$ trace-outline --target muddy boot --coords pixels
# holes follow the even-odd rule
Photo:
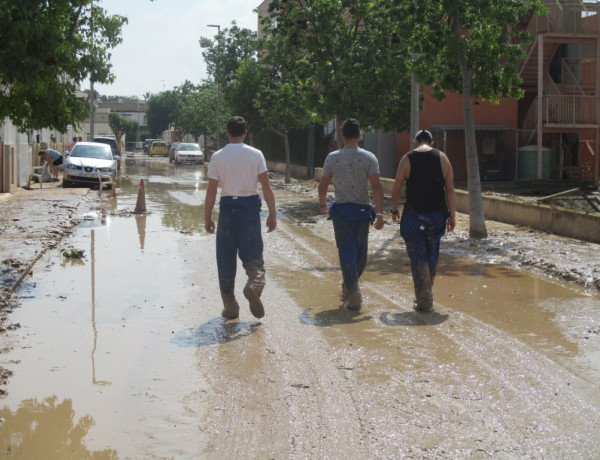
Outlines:
[[[355,289],[349,289],[348,291],[347,298],[344,304],[344,307],[349,310],[353,310],[357,311],[361,309],[362,303],[362,296],[358,284]]]
[[[239,317],[239,304],[235,298],[234,294],[221,294],[224,306],[224,308],[222,312],[222,316],[228,319],[234,319]]]
[[[429,270],[426,264],[421,264],[413,273],[413,279],[416,299],[414,309],[419,312],[426,312],[433,311],[433,299],[431,278]]]
[[[348,289],[345,284],[346,283],[342,282],[342,291],[341,298],[342,302],[345,302],[347,300],[348,296]]]
[[[252,314],[257,318],[262,318],[265,314],[263,304],[260,298],[265,285],[265,279],[264,270],[252,269],[253,268],[246,270],[249,277],[247,284],[244,288],[243,293],[249,303],[249,307]]]

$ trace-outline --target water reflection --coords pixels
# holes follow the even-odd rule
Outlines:
[[[1,446],[0,453],[6,458],[39,459],[74,459],[115,460],[119,458],[116,449],[107,449],[90,452],[86,447],[83,441],[89,431],[95,424],[94,419],[89,415],[85,415],[75,424],[73,418],[75,412],[70,399],[66,399],[59,403],[56,395],[45,399],[41,402],[36,399],[23,400],[14,413],[7,406],[0,410],[1,423],[0,428],[0,440]]]
[[[96,375],[95,358],[95,354],[97,347],[98,334],[96,324],[96,313],[95,290],[95,232],[92,228],[90,242],[91,262],[91,313],[93,336],[93,346],[91,354],[92,376],[92,383],[95,385],[111,385],[111,382],[97,380]]]
[[[144,247],[146,230],[146,226],[147,214],[137,214],[139,215],[135,215],[135,217],[137,228],[139,239],[140,248],[143,252]]]
[[[256,331],[261,324],[260,322],[237,322],[228,321],[224,318],[216,318],[195,329],[189,328],[177,332],[169,342],[180,347],[197,347],[221,344],[241,339],[248,336]]]

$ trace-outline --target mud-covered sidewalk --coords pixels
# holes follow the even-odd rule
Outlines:
[[[45,252],[58,247],[62,239],[73,232],[74,225],[73,216],[84,196],[88,193],[89,189],[83,188],[63,189],[61,182],[47,183],[40,189],[36,183],[30,190],[20,188],[12,194],[0,194],[0,267],[0,333],[19,327],[18,323],[13,325],[10,320],[10,312],[19,305],[16,292],[21,284],[27,280],[27,276],[35,269],[35,265]],[[0,371],[0,383],[4,383],[9,375],[3,367]]]

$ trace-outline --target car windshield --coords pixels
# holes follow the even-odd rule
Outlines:
[[[179,150],[182,151],[200,151],[200,149],[198,145],[196,144],[182,144],[179,146]]]
[[[151,145],[154,147],[164,147],[167,145],[163,142],[155,142]]]
[[[95,138],[94,141],[95,142],[101,143],[116,147],[116,141],[111,139],[109,139]]]
[[[72,157],[82,157],[100,159],[112,160],[113,156],[111,151],[109,147],[88,145],[76,145],[70,155]]]

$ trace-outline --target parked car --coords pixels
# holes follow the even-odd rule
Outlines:
[[[173,142],[170,149],[169,150],[169,162],[173,162],[174,160],[174,155],[175,149],[182,143],[180,142]]]
[[[148,154],[151,156],[159,155],[166,156],[168,155],[168,150],[166,142],[161,140],[154,140],[150,145]]]
[[[178,147],[175,149],[174,156],[174,162],[177,164],[185,163],[192,164],[204,164],[204,155],[198,144],[192,143],[180,143]]]
[[[153,141],[159,140],[163,140],[162,139],[150,138],[146,139],[144,141],[143,147],[144,153],[148,154],[150,145]]]
[[[109,145],[113,154],[113,156],[118,156],[120,157],[121,155],[120,149],[117,141],[115,138],[105,137],[94,137],[92,142],[103,143]],[[120,159],[118,161],[118,169],[120,169]]]
[[[98,184],[98,170],[104,175],[112,177],[113,182],[116,177],[118,167],[117,162],[120,157],[113,154],[108,144],[92,142],[78,142],[68,156],[65,161],[63,172],[63,186],[68,186],[75,183],[94,184]]]

